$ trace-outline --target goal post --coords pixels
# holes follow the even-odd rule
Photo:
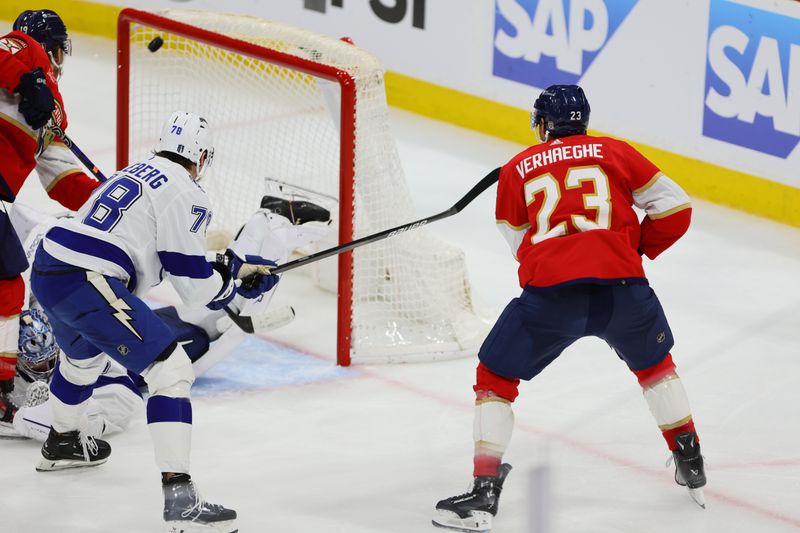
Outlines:
[[[265,178],[270,177],[336,197],[339,211],[334,217],[340,244],[417,218],[389,127],[382,68],[375,57],[354,45],[280,23],[247,16],[186,10],[143,11],[125,8],[118,19],[117,123],[117,168],[123,168],[131,159],[145,156],[154,145],[163,120],[178,108],[206,116],[215,132],[216,158],[204,183],[215,209],[211,227],[235,233],[259,206]],[[339,255],[333,268],[337,298],[337,362],[343,366],[355,362],[423,361],[475,354],[487,326],[475,313],[462,251],[419,230]],[[147,46],[158,36],[161,46]]]

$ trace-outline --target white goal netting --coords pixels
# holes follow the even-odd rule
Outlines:
[[[157,15],[306,60],[294,69],[250,57],[246,52],[203,42],[202,36],[181,36],[140,23],[132,24],[130,38],[130,80],[128,88],[129,160],[144,156],[154,146],[163,120],[175,109],[194,111],[207,117],[215,134],[215,159],[203,183],[215,207],[212,228],[235,232],[259,206],[266,176],[338,197],[344,168],[353,165],[353,197],[338,199],[353,206],[353,239],[420,218],[413,206],[390,130],[382,67],[374,56],[348,43],[282,24],[251,17],[215,13],[169,10]],[[434,238],[423,229],[354,249],[352,273],[338,273],[339,287],[352,281],[352,341],[349,349],[354,362],[427,360],[475,353],[486,332],[486,324],[475,315],[462,250]],[[315,66],[328,65],[349,73],[355,82],[355,116],[341,116],[339,83],[313,75]],[[351,161],[340,162],[341,127],[348,131],[348,124],[353,126],[355,149]],[[165,42],[155,53],[146,47],[157,35]]]

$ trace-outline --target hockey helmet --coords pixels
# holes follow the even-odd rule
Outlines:
[[[541,137],[538,127],[543,120],[543,128],[546,133],[546,139],[539,138],[540,142],[553,138],[586,133],[588,126],[590,114],[590,106],[582,88],[577,85],[552,85],[543,91],[536,100],[531,115],[531,128]]]
[[[35,380],[47,380],[53,371],[58,354],[59,348],[55,340],[52,328],[45,314],[38,309],[33,308],[20,313],[20,328],[18,346],[17,364],[21,372],[25,373]]]
[[[13,25],[13,30],[22,32],[30,36],[39,42],[48,54],[57,76],[60,75],[63,64],[56,61],[55,55],[57,50],[61,49],[65,55],[71,55],[72,50],[71,41],[68,35],[66,26],[58,14],[51,10],[26,10],[19,15]]]
[[[196,179],[200,179],[213,160],[214,151],[213,144],[213,138],[209,124],[204,118],[196,114],[182,111],[175,111],[163,126],[156,152],[169,152],[180,156],[197,165],[197,175]],[[201,165],[201,159],[205,152],[206,156]]]

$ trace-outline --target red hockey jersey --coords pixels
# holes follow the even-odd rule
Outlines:
[[[640,252],[653,259],[677,240],[688,228],[691,215],[690,200],[684,191],[653,164],[625,142],[605,137],[574,135],[531,147],[517,155],[502,167],[498,187],[496,213],[498,226],[519,262],[519,278],[521,286],[544,287],[578,281],[602,283],[620,279],[645,277]],[[645,211],[647,215],[641,223],[633,205]]]
[[[49,57],[40,44],[31,37],[21,32],[12,32],[0,38],[0,198],[12,202],[30,172],[35,168],[49,196],[70,209],[77,210],[91,194],[99,183],[82,172],[66,146],[57,139],[45,127],[35,131],[29,126],[18,109],[20,98],[13,90],[19,85],[21,75],[38,67],[45,72],[48,86],[53,94],[56,105],[52,117],[62,129],[67,130],[67,117]]]

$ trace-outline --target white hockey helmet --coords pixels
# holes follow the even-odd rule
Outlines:
[[[210,165],[214,156],[213,138],[209,124],[204,118],[196,114],[182,111],[175,111],[170,117],[163,127],[157,148],[156,153],[164,151],[176,154],[197,165],[197,179],[201,178],[204,172]],[[202,166],[200,163],[203,153],[207,154]]]

